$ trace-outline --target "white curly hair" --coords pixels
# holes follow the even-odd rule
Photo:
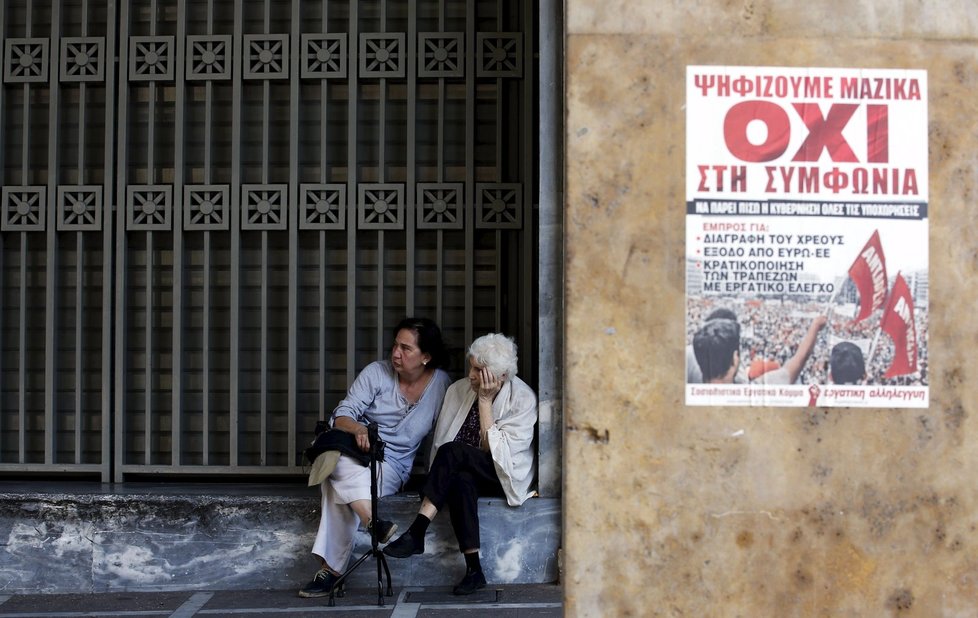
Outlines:
[[[517,347],[513,339],[500,333],[491,333],[475,339],[469,347],[468,356],[478,365],[489,368],[495,376],[510,378],[517,374],[518,356]]]

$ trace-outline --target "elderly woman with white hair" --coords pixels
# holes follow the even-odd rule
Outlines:
[[[424,552],[424,536],[431,521],[445,506],[449,506],[450,520],[466,564],[466,575],[453,589],[454,594],[465,595],[485,587],[486,581],[479,558],[480,539],[477,507],[479,495],[504,495],[510,506],[519,506],[534,493],[529,489],[533,479],[535,456],[532,445],[535,424],[537,420],[537,401],[533,390],[517,376],[517,349],[514,341],[501,334],[489,334],[474,340],[468,351],[469,372],[467,377],[452,384],[447,391],[434,433],[433,456],[428,477],[421,491],[423,500],[417,516],[407,532],[385,547],[384,553],[392,557],[403,558]]]

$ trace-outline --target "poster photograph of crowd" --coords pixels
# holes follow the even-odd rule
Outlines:
[[[687,68],[686,209],[686,405],[889,407],[926,407],[928,403],[928,213],[926,72],[917,70],[691,66]]]

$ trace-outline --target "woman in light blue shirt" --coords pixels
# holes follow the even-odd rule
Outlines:
[[[386,444],[384,461],[378,463],[378,492],[381,497],[397,492],[408,478],[419,443],[432,429],[446,391],[452,380],[442,368],[446,355],[440,331],[435,323],[425,318],[407,318],[394,329],[394,342],[389,359],[372,363],[359,374],[345,397],[336,407],[332,416],[332,427],[352,434],[360,451],[369,452],[367,425],[372,422],[377,423],[379,436]],[[298,592],[301,597],[328,596],[351,555],[357,526],[361,521],[367,528],[376,526],[379,542],[387,542],[396,530],[394,523],[381,520],[370,522],[370,471],[351,457],[341,454],[334,470],[321,484],[322,514],[312,553],[320,558],[323,564],[312,580]]]

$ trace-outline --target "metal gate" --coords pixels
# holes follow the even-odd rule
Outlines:
[[[535,379],[535,166],[534,5],[520,0],[415,1],[371,0],[136,0],[8,0],[0,5],[3,81],[0,91],[0,169],[3,173],[0,230],[0,473],[84,475],[119,481],[143,475],[267,476],[301,474],[301,454],[315,420],[329,413],[359,369],[387,352],[391,329],[404,315],[430,315],[456,348],[453,371],[461,372],[463,347],[476,335],[496,329],[514,335],[521,348],[521,373]]]

